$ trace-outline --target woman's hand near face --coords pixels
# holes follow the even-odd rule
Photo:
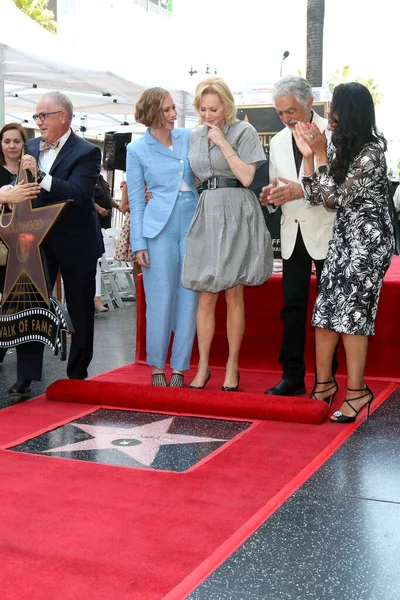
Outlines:
[[[310,132],[310,128],[304,123],[298,122],[295,126],[293,130],[293,136],[295,140],[297,146],[304,158],[312,158],[314,153],[310,145],[310,138],[309,140]]]
[[[321,132],[316,124],[312,122],[310,129],[308,140],[309,144],[317,158],[322,155],[326,155],[327,145],[327,139],[324,132]]]
[[[295,127],[295,134],[297,133],[298,137],[295,135],[295,139],[300,151],[305,156],[302,149],[298,144],[298,139],[301,145],[304,141],[312,151],[312,153],[316,156],[318,162],[318,157],[326,157],[327,139],[324,133],[319,130],[318,126],[314,123],[298,123]]]
[[[226,140],[220,128],[215,125],[206,122],[205,125],[209,128],[208,135],[208,139],[214,144],[220,147],[221,147]]]

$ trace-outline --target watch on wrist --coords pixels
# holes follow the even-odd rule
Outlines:
[[[47,174],[46,173],[42,171],[38,171],[37,173],[37,177],[36,179],[38,184],[40,184],[44,178],[45,178]]]
[[[326,165],[322,165],[318,167],[318,172],[320,176],[328,173],[328,166]]]

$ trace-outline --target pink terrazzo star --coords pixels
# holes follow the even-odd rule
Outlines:
[[[128,428],[90,425],[86,424],[73,425],[91,435],[92,439],[46,450],[45,453],[108,449],[116,449],[126,454],[135,460],[146,466],[151,466],[161,446],[165,445],[188,444],[214,442],[224,442],[228,440],[188,435],[173,434],[167,433],[174,418],[167,418],[149,424],[136,426]]]

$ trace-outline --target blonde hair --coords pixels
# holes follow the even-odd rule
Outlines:
[[[193,104],[195,111],[201,123],[201,118],[199,110],[203,94],[207,94],[214,93],[218,95],[225,108],[225,122],[228,124],[234,124],[236,117],[236,108],[233,95],[223,78],[212,76],[204,79],[196,86]]]
[[[170,95],[168,91],[160,87],[153,87],[155,88],[150,88],[144,91],[138,101],[135,107],[135,121],[149,127],[151,126],[155,128],[163,127],[165,124],[165,117],[162,110],[164,100],[166,96]]]

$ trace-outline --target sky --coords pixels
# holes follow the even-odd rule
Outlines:
[[[263,83],[274,83],[279,77],[283,52],[287,50],[290,54],[283,64],[283,74],[306,72],[306,18],[307,0],[188,0],[173,0],[174,19],[183,32],[182,37],[187,65],[204,71],[207,63],[216,68],[218,72],[228,83],[233,91],[243,91],[248,84]],[[382,106],[377,107],[378,124],[392,144],[392,154],[400,157],[400,120],[395,117],[398,112],[400,37],[400,9],[396,0],[325,0],[324,49],[323,74],[325,83],[336,69],[346,65],[350,66],[355,77],[373,77],[384,95]]]
[[[183,28],[188,30],[191,42],[189,48],[185,43],[185,52],[187,59],[200,64],[210,62],[236,88],[249,78],[256,80],[262,77],[266,81],[274,81],[279,74],[282,55],[286,49],[291,53],[284,63],[284,72],[297,72],[299,68],[305,74],[306,58],[306,0],[208,0],[173,0],[174,20]],[[399,11],[394,0],[326,0],[324,35],[324,73],[327,79],[336,68],[350,63],[357,75],[379,78],[383,81],[389,73],[393,73],[394,61],[398,54],[399,22]]]

